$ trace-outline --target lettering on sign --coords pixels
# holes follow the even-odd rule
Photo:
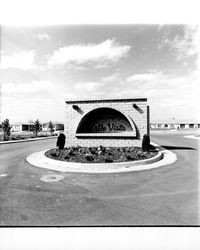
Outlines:
[[[94,132],[105,132],[106,131],[106,127],[101,123],[97,124],[95,124],[92,130]]]
[[[121,124],[109,123],[108,124],[98,123],[99,124],[95,124],[92,129],[92,132],[116,132],[125,131],[126,129],[126,127],[125,126]]]

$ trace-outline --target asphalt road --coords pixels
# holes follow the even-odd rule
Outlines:
[[[198,181],[199,177],[198,166],[198,140],[185,138],[181,135],[176,134],[157,134],[152,135],[152,140],[177,154],[178,159],[175,163],[151,170],[135,172],[108,174],[95,174],[61,173],[38,168],[32,166],[25,161],[26,156],[34,152],[54,147],[57,139],[12,144],[0,145],[0,226],[7,226],[112,226],[117,225],[121,226],[162,225],[199,225],[199,202]],[[48,175],[58,175],[64,179],[54,182],[45,182],[40,179]]]

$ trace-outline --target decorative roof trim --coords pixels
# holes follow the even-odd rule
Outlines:
[[[64,102],[69,103],[76,103],[93,102],[117,102],[121,101],[119,102],[128,101],[147,101],[147,97],[141,96],[137,97],[133,97],[133,96],[131,97],[117,97],[101,98],[88,98],[72,99],[68,99]]]

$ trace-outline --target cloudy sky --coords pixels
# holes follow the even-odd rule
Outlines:
[[[50,120],[63,122],[64,118],[64,106],[66,98],[101,97],[114,96],[118,97],[135,96],[146,96],[151,109],[151,121],[173,119],[180,120],[200,120],[198,96],[200,92],[198,80],[198,73],[199,59],[198,55],[199,45],[199,35],[198,26],[178,25],[77,25],[62,25],[58,26],[33,26],[25,27],[1,26],[1,36],[0,109],[1,121],[8,117],[11,122],[27,121],[38,119],[43,123]]]

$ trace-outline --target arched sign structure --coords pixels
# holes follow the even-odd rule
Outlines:
[[[71,100],[66,100],[65,115],[65,125],[66,145],[73,146],[85,146],[90,147],[102,145],[108,147],[135,146],[140,146],[143,135],[148,132],[147,98],[143,97],[136,97],[118,98],[112,97],[114,98],[90,98]]]
[[[85,133],[114,133],[124,133],[128,132],[133,131],[132,125],[130,123],[128,119],[125,115],[118,111],[114,109],[110,108],[98,108],[91,111],[82,118],[78,126],[76,133],[80,134]]]

